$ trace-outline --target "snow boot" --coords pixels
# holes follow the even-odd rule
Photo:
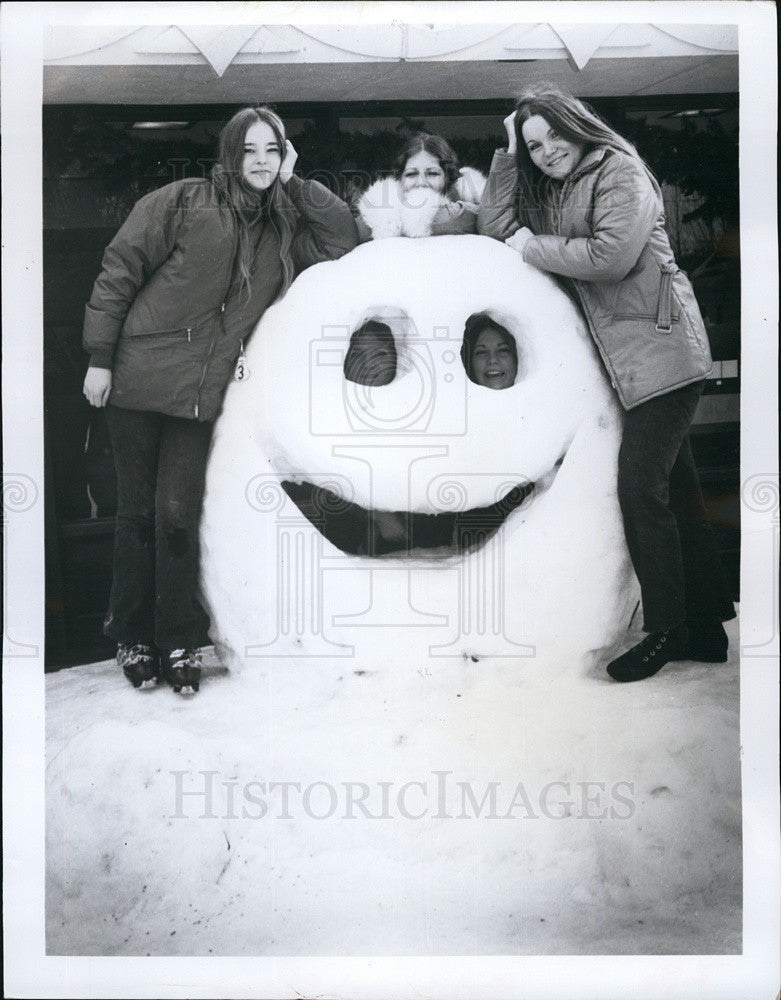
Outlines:
[[[201,672],[201,663],[199,651],[192,649],[176,649],[162,660],[163,671],[165,678],[171,685],[175,693],[181,693],[183,688],[188,687],[194,692],[198,692]]]
[[[153,647],[142,643],[119,643],[116,658],[118,665],[136,689],[141,687],[144,683],[153,679],[156,681],[159,673],[159,664],[157,654]]]
[[[686,621],[689,633],[689,643],[687,659],[703,662],[714,663],[723,663],[727,661],[728,638],[721,621],[717,619],[694,619]]]
[[[645,679],[654,675],[667,663],[671,661],[689,659],[689,639],[687,626],[683,624],[672,628],[651,633],[635,646],[607,665],[607,672],[615,681],[628,682]]]

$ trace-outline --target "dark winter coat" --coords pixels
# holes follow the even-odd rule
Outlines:
[[[238,227],[230,208],[218,200],[210,180],[189,179],[172,183],[140,199],[104,254],[103,266],[86,309],[83,342],[92,366],[112,370],[112,387],[108,402],[115,406],[211,421],[216,417],[226,387],[233,374],[241,346],[281,289],[283,278],[279,237],[270,222],[258,227],[258,244],[250,278],[251,294],[249,300],[237,268]],[[291,249],[295,274],[319,261],[338,258],[358,244],[355,224],[348,206],[319,183],[291,177],[284,187],[300,218]]]
[[[649,399],[704,378],[712,368],[709,345],[702,318],[689,281],[676,265],[665,228],[661,192],[639,161],[628,155],[602,147],[590,151],[558,188],[556,202],[549,205],[549,235],[535,235],[523,246],[522,257],[527,263],[570,280],[623,407],[629,409]],[[516,157],[500,149],[494,156],[489,179],[478,214],[478,232],[504,241],[524,224],[522,206],[518,205]]]

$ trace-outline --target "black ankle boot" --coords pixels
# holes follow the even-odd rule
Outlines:
[[[688,659],[688,631],[686,625],[682,625],[651,633],[635,646],[607,665],[607,673],[616,681],[627,682],[641,680],[654,675],[667,663],[671,661]]]
[[[703,662],[716,663],[722,663],[727,661],[728,638],[721,621],[716,619],[693,619],[686,621],[689,634],[689,643],[687,659]]]

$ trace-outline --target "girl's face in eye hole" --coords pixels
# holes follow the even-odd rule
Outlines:
[[[350,381],[360,384],[375,387],[386,386],[394,380],[396,374],[397,358],[395,347],[385,339],[367,331],[355,338],[348,351],[344,367],[345,377]]]
[[[499,390],[508,388],[514,384],[517,372],[517,359],[512,349],[500,333],[492,329],[485,329],[478,336],[473,350],[471,367],[474,381],[481,386]]]
[[[402,190],[406,192],[415,188],[428,187],[438,193],[443,193],[445,188],[445,174],[438,160],[431,154],[425,151],[420,151],[408,159],[401,178]]]
[[[245,136],[244,155],[242,163],[242,178],[247,185],[257,191],[267,190],[278,176],[282,160],[282,151],[272,128],[265,122],[260,121],[249,127]]]

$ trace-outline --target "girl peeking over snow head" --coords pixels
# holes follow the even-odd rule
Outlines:
[[[373,183],[359,199],[357,225],[361,242],[397,236],[418,237],[476,232],[477,210],[486,181],[480,172],[468,167],[459,168],[457,155],[443,138],[434,134],[420,133],[410,139],[400,153],[393,167],[391,175]]]

